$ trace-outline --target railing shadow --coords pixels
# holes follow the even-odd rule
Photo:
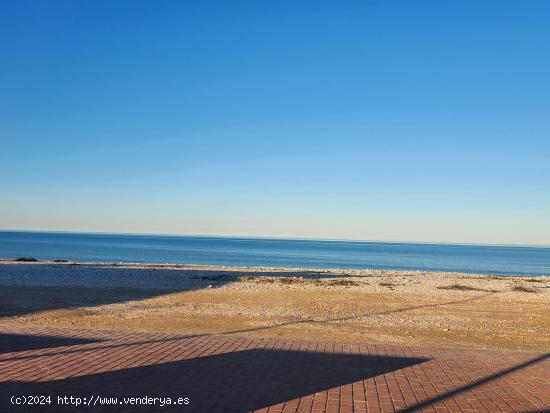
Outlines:
[[[132,345],[147,344],[164,341],[175,340],[179,340],[183,337],[190,338],[218,335],[236,335],[265,330],[276,329],[281,327],[292,326],[303,324],[325,324],[334,323],[356,319],[365,318],[371,316],[379,316],[410,311],[418,309],[440,306],[460,304],[470,302],[484,298],[489,295],[497,293],[489,293],[462,300],[458,300],[436,304],[426,304],[422,305],[405,307],[378,312],[363,313],[358,315],[343,317],[318,320],[301,320],[245,329],[231,330],[215,333],[200,333],[183,335],[183,336],[165,339],[156,339],[133,342]],[[26,359],[43,357],[43,355],[34,355],[30,355],[16,356],[9,359],[4,358],[4,360]],[[62,354],[92,351],[93,349],[84,349],[66,350],[61,353]],[[128,344],[107,344],[107,345],[94,348],[114,348],[124,346]],[[58,353],[48,353],[48,355],[54,355]]]
[[[461,300],[448,301],[443,303],[425,304],[414,306],[400,307],[400,308],[376,312],[367,312],[343,317],[327,318],[319,320],[312,319],[308,319],[293,321],[266,326],[256,327],[248,329],[243,329],[224,332],[218,334],[236,334],[259,331],[279,328],[282,327],[299,325],[304,324],[318,324],[322,325],[348,321],[364,318],[388,315],[428,308],[467,303],[482,299],[494,294],[498,292],[489,292],[489,293],[476,296]]]
[[[494,374],[487,376],[463,386],[454,389],[425,400],[401,410],[399,410],[399,413],[410,413],[419,411],[432,405],[445,400],[469,391],[477,387],[481,386],[497,379],[508,375],[515,372],[544,361],[550,358],[550,353],[546,353],[525,362],[500,371]]]

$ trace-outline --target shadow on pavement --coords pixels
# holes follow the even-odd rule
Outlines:
[[[52,336],[32,335],[20,334],[0,333],[0,354],[7,353],[18,352],[68,346],[87,344],[104,341],[104,340]]]
[[[53,403],[49,406],[33,406],[32,412],[104,411],[131,412],[175,411],[190,412],[243,412],[262,408],[313,394],[317,392],[363,380],[424,362],[425,358],[341,354],[317,352],[259,349],[252,349],[172,362],[125,369],[46,382],[9,382],[2,384],[0,392],[0,402],[7,411],[26,411],[27,406],[16,407],[9,404],[9,395],[51,395]],[[120,403],[123,397],[145,397],[189,398],[189,405],[167,406],[126,406]],[[90,407],[61,406],[57,404],[57,396],[79,396],[94,401],[96,396],[118,398],[115,406]]]

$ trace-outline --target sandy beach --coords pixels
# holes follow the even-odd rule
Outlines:
[[[215,333],[253,336],[408,344],[439,347],[507,349],[511,350],[548,351],[550,347],[550,277],[522,277],[471,275],[466,274],[367,270],[337,270],[216,267],[212,266],[120,264],[53,262],[24,263],[0,260],[0,325],[47,326],[192,334],[197,333]]]

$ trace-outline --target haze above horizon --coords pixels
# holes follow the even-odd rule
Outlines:
[[[545,51],[550,40],[550,4],[544,1],[518,2],[351,2],[343,6],[321,2],[229,3],[155,2],[5,2],[0,18],[3,64],[0,70],[0,199],[0,229],[163,234],[491,244],[550,245],[550,59]]]
[[[430,241],[402,240],[351,239],[342,238],[340,239],[327,238],[295,237],[278,237],[262,236],[203,234],[160,233],[109,232],[50,230],[8,229],[0,228],[0,233],[56,234],[79,235],[104,236],[123,237],[141,237],[160,238],[164,237],[171,238],[192,238],[221,239],[266,240],[299,241],[348,243],[385,244],[413,244],[451,245],[477,246],[484,247],[515,247],[550,248],[550,245],[542,244],[520,244],[506,243],[502,244],[455,242],[446,242],[442,241],[438,242]]]

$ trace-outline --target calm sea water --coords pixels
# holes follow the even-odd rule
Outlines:
[[[208,237],[133,235],[25,232],[12,232],[0,231],[0,257],[13,258],[30,256],[40,259],[64,259],[78,261],[133,262],[148,263],[185,263],[215,265],[329,268],[360,268],[462,272],[491,274],[550,275],[550,247],[487,246],[469,245],[331,241]]]

